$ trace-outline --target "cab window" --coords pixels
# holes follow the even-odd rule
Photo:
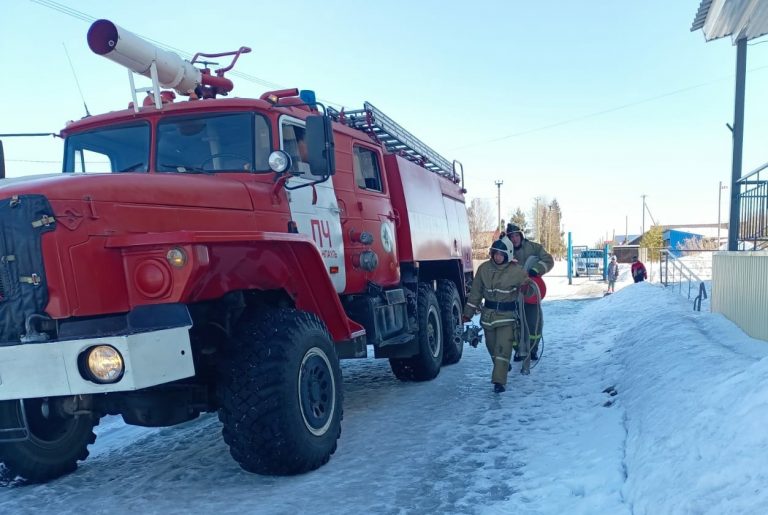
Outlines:
[[[353,146],[353,163],[355,179],[359,188],[374,191],[382,192],[383,188],[378,157],[375,151],[359,146]]]
[[[142,123],[135,125],[102,128],[81,133],[71,134],[66,140],[63,172],[68,173],[108,173],[131,172],[144,172],[148,171],[149,156],[150,124]]]
[[[269,171],[268,158],[270,152],[269,139],[269,130],[266,118],[252,113],[219,113],[214,115],[172,117],[165,119],[158,124],[157,133],[157,170],[161,172],[236,172]]]
[[[298,122],[293,120],[283,120],[281,127],[281,144],[282,148],[291,158],[291,165],[290,172],[296,175],[309,175],[310,170],[306,144],[304,140],[305,132],[305,127]]]

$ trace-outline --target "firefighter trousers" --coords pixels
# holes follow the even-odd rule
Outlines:
[[[512,352],[518,338],[518,333],[517,326],[512,324],[508,324],[491,328],[484,328],[486,346],[493,362],[492,382],[504,385],[507,383],[507,379]]]
[[[524,336],[529,343],[530,354],[538,354],[539,349],[538,345],[541,338],[543,327],[543,315],[540,304],[534,304],[524,303],[524,311],[526,322],[526,333]]]

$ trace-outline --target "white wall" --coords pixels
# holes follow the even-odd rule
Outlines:
[[[768,251],[757,251],[745,252],[716,252],[713,258],[711,307],[713,312],[721,313],[740,327],[750,336],[768,341]]]

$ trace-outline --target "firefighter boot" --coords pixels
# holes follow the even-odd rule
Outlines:
[[[494,383],[494,392],[497,393],[501,393],[505,391],[505,386],[499,383]]]
[[[538,342],[537,342],[531,345],[531,351],[530,356],[532,361],[537,361],[538,359]]]

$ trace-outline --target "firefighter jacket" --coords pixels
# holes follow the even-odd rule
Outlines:
[[[518,294],[521,285],[528,280],[527,274],[520,265],[509,262],[499,265],[490,260],[481,264],[478,269],[473,281],[471,291],[464,309],[464,316],[471,318],[477,310],[481,309],[481,325],[485,328],[494,328],[505,325],[517,324]],[[481,305],[483,298],[485,302]]]
[[[532,265],[539,275],[543,275],[551,270],[554,265],[554,258],[545,250],[541,244],[524,239],[519,248],[514,248],[514,259],[517,260],[520,266],[525,266],[529,258],[534,255],[537,259]]]

